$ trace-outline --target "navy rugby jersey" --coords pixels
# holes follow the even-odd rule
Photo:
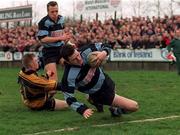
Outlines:
[[[64,24],[64,17],[63,17],[59,15],[58,18],[57,22],[55,22],[48,16],[46,16],[43,18],[41,20],[38,24],[38,28],[39,30],[37,35],[39,39],[40,40],[47,36],[50,37],[57,37],[62,35],[63,34]],[[59,42],[49,43],[43,43],[45,47],[57,47],[63,45],[64,45],[64,41],[57,41]]]
[[[101,87],[105,79],[105,76],[101,67],[94,68],[90,67],[90,66],[87,61],[89,53],[93,52],[94,51],[101,51],[105,50],[108,55],[110,51],[110,47],[104,44],[98,43],[96,44],[92,44],[84,47],[79,50],[80,52],[80,54],[83,60],[83,64],[82,66],[78,66],[66,64],[65,67],[64,74],[62,80],[62,88],[61,88],[64,94],[65,99],[66,101],[72,109],[81,114],[83,114],[86,109],[88,108],[85,104],[78,102],[74,95],[75,90],[77,90],[83,93],[90,94],[92,94],[98,91]]]

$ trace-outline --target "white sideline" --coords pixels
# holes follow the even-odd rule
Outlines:
[[[147,119],[137,120],[129,121],[121,122],[106,124],[93,125],[89,127],[101,127],[112,126],[121,124],[126,123],[137,123],[150,122],[159,121],[163,120],[170,119],[180,118],[180,115],[172,115],[174,116],[163,117],[155,118]],[[74,127],[70,128],[66,128],[49,131],[46,131],[40,132],[29,134],[23,134],[26,135],[37,135],[44,134],[53,133],[67,131],[72,131],[80,129],[80,127]]]

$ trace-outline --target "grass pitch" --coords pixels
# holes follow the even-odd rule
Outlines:
[[[112,78],[116,83],[116,89],[117,93],[121,95],[138,101],[140,108],[138,112],[130,114],[117,118],[113,118],[111,117],[107,107],[105,107],[105,112],[101,113],[95,112],[93,116],[86,120],[81,116],[75,112],[70,109],[59,111],[49,112],[51,111],[40,111],[36,112],[29,110],[22,104],[20,95],[19,91],[19,87],[17,83],[17,77],[19,69],[15,68],[9,69],[1,68],[0,71],[0,135],[4,135],[37,134],[60,135],[58,134],[67,135],[103,135],[165,135],[176,135],[180,134],[180,87],[180,76],[177,76],[175,72],[145,71],[122,71],[117,71],[107,72]],[[148,121],[136,123],[130,122],[130,121],[168,117],[171,116],[175,116],[179,116],[172,119],[165,119],[156,121],[146,122]],[[83,102],[87,103],[88,106],[93,107],[86,102],[84,94],[77,92],[76,95],[77,99]],[[57,93],[56,98],[64,99],[61,93]],[[76,127],[76,129],[71,131],[62,131],[65,129],[73,128]],[[110,124],[100,127],[95,126],[104,124]],[[61,70],[59,76],[62,76]]]

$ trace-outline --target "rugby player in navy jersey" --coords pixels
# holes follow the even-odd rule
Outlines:
[[[73,46],[69,45],[66,45],[61,48],[62,53],[63,51],[62,56],[65,60],[65,66],[64,73],[62,78],[62,82],[61,89],[63,91],[65,99],[69,106],[74,110],[80,114],[85,118],[87,119],[88,118],[93,114],[93,110],[87,106],[83,103],[79,102],[74,95],[75,91],[77,90],[81,92],[89,95],[89,100],[95,104],[105,105],[109,105],[110,107],[111,114],[115,116],[119,116],[130,112],[134,112],[138,110],[138,104],[136,101],[120,96],[115,93],[115,84],[111,78],[106,74],[104,72],[100,66],[101,62],[106,58],[110,51],[109,45],[98,43],[96,44],[92,44],[85,46],[84,46],[78,50],[76,50]],[[88,62],[88,57],[91,52],[96,53],[97,57],[97,63],[95,67],[92,67]]]
[[[47,16],[43,17],[38,24],[38,33],[37,35],[39,39],[42,43],[44,47],[42,51],[43,60],[45,65],[45,70],[46,72],[50,70],[51,72],[52,70],[53,74],[53,75],[49,78],[57,81],[58,80],[57,73],[57,64],[59,64],[61,59],[60,51],[62,46],[71,38],[71,35],[68,33],[64,32],[65,25],[64,22],[64,17],[58,14],[58,6],[57,2],[53,1],[50,1],[47,5],[47,12],[48,12]]]

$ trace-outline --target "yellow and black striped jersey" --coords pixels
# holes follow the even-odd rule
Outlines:
[[[23,100],[25,105],[31,108],[39,108],[43,106],[46,101],[48,97],[48,92],[55,90],[57,87],[57,82],[54,80],[50,80],[45,77],[41,76],[37,76],[39,75],[34,71],[27,71],[26,73],[24,67],[19,73],[18,78],[18,82],[21,86],[20,90],[22,97]]]

